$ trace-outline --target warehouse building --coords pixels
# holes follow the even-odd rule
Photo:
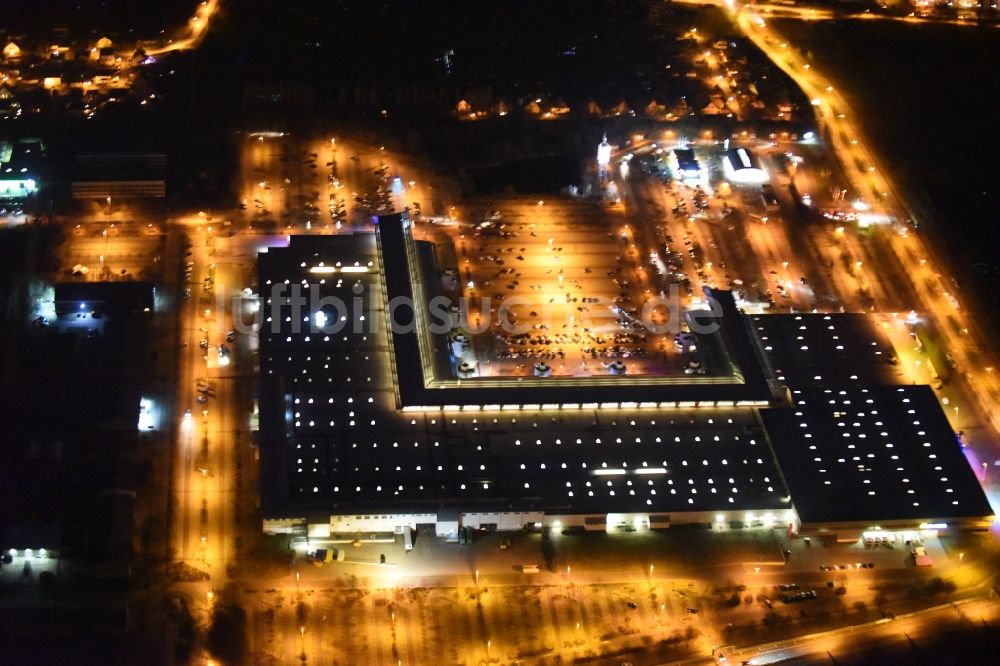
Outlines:
[[[929,389],[892,386],[890,350],[863,318],[847,315],[743,316],[727,292],[712,292],[724,314],[721,329],[703,345],[720,344],[731,361],[731,373],[713,377],[557,377],[462,379],[448,376],[433,359],[450,348],[436,343],[421,322],[421,307],[407,309],[403,296],[423,302],[427,264],[418,259],[434,249],[413,241],[404,216],[380,217],[377,235],[291,237],[289,245],[260,254],[260,387],[261,492],[266,530],[316,539],[354,538],[355,534],[398,531],[407,526],[454,538],[460,527],[504,530],[535,526],[576,527],[589,530],[653,529],[693,523],[714,529],[777,526],[813,534],[857,535],[875,525],[909,527],[932,522],[979,528],[993,513]],[[811,367],[797,355],[811,345],[829,367]],[[294,289],[315,289],[315,308],[296,302]],[[827,395],[865,411],[863,418],[825,400]],[[901,503],[912,488],[927,496],[916,506]],[[416,326],[388,328],[390,311],[395,321]]]
[[[750,150],[740,147],[727,149],[723,158],[723,166],[725,177],[731,182],[739,184],[762,184],[769,181],[769,176],[759,158]]]
[[[24,138],[0,141],[0,200],[9,200],[18,201],[26,199],[37,192],[44,158],[44,146],[40,139]]]

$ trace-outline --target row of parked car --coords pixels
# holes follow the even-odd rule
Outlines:
[[[792,594],[791,593],[782,595],[782,601],[787,604],[796,603],[807,600],[815,599],[818,597],[818,593],[814,590],[810,590],[808,591],[803,591]]]
[[[863,563],[832,565],[820,565],[819,567],[820,571],[833,571],[842,570],[865,569],[874,569],[876,565],[872,562]]]

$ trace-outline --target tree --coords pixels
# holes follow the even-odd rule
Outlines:
[[[247,649],[246,628],[246,612],[239,603],[237,590],[233,584],[229,584],[218,596],[213,609],[210,625],[207,636],[207,646],[212,655],[224,664],[244,664]]]

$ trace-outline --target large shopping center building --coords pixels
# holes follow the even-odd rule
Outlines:
[[[797,533],[852,538],[871,528],[909,530],[944,524],[957,529],[982,529],[994,514],[931,388],[897,383],[892,348],[867,316],[856,314],[744,314],[728,290],[709,293],[719,318],[713,333],[693,334],[704,373],[632,376],[626,371],[597,376],[478,377],[458,369],[454,342],[463,336],[461,317],[434,327],[426,303],[442,293],[442,268],[432,243],[415,240],[405,215],[380,217],[376,234],[291,237],[287,247],[271,248],[259,256],[260,332],[259,433],[264,530],[319,538],[432,526],[438,535],[454,538],[460,526],[504,530],[541,526],[594,530],[655,529],[693,523],[714,529],[784,526]],[[305,306],[291,297],[296,287],[315,290]]]

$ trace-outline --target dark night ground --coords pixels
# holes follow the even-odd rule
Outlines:
[[[8,35],[42,35],[54,28],[65,28],[70,30],[72,35],[88,35],[92,30],[104,34],[118,33],[144,39],[154,38],[164,29],[170,32],[189,18],[200,0],[161,0],[157,2],[138,2],[134,0],[5,0],[0,18],[0,29],[6,29]]]
[[[977,285],[984,312],[990,314],[996,297],[991,292],[1000,273],[1000,164],[996,152],[1000,144],[1000,127],[996,120],[1000,74],[996,67],[998,35],[995,29],[937,25],[916,26],[883,22],[803,22],[778,20],[779,28],[813,56],[817,66],[845,91],[855,112],[861,114],[870,139],[899,182],[934,219],[932,231],[939,240],[938,248],[946,250],[959,277]]]

